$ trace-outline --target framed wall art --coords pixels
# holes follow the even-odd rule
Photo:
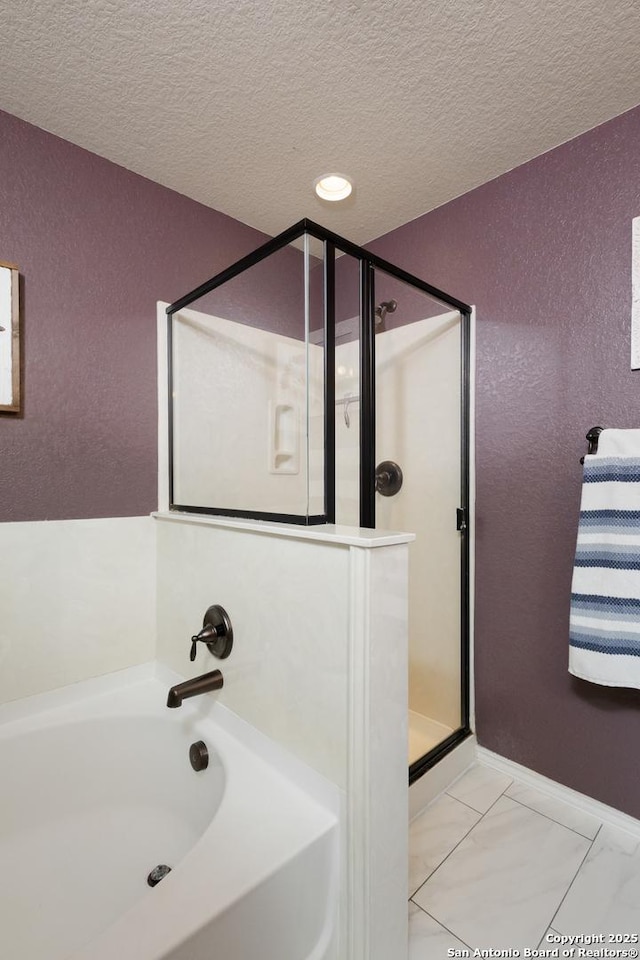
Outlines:
[[[20,385],[20,340],[19,317],[19,271],[16,265],[0,261],[0,413],[19,413],[21,396]]]

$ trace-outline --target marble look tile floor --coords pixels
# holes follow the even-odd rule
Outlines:
[[[594,817],[478,763],[413,821],[410,828],[409,923],[409,960],[444,960],[458,951],[492,948],[502,950],[549,949],[557,947],[559,935],[640,935],[640,838],[601,823]],[[602,945],[619,949],[640,947],[632,942],[608,943]]]

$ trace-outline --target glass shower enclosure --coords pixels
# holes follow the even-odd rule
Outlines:
[[[470,306],[309,220],[303,220],[168,307],[169,493],[171,510],[303,524],[336,524],[416,532],[410,551],[409,616],[410,637],[408,778],[415,780],[469,733],[469,478]]]

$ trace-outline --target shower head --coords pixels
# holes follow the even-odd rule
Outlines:
[[[383,301],[376,307],[375,314],[375,326],[380,330],[384,330],[385,320],[387,313],[393,313],[397,308],[397,301],[393,300]]]

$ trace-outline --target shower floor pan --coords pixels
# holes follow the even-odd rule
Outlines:
[[[447,726],[421,714],[410,710],[409,715],[408,744],[408,761],[409,765],[418,760],[453,733],[453,728]]]

